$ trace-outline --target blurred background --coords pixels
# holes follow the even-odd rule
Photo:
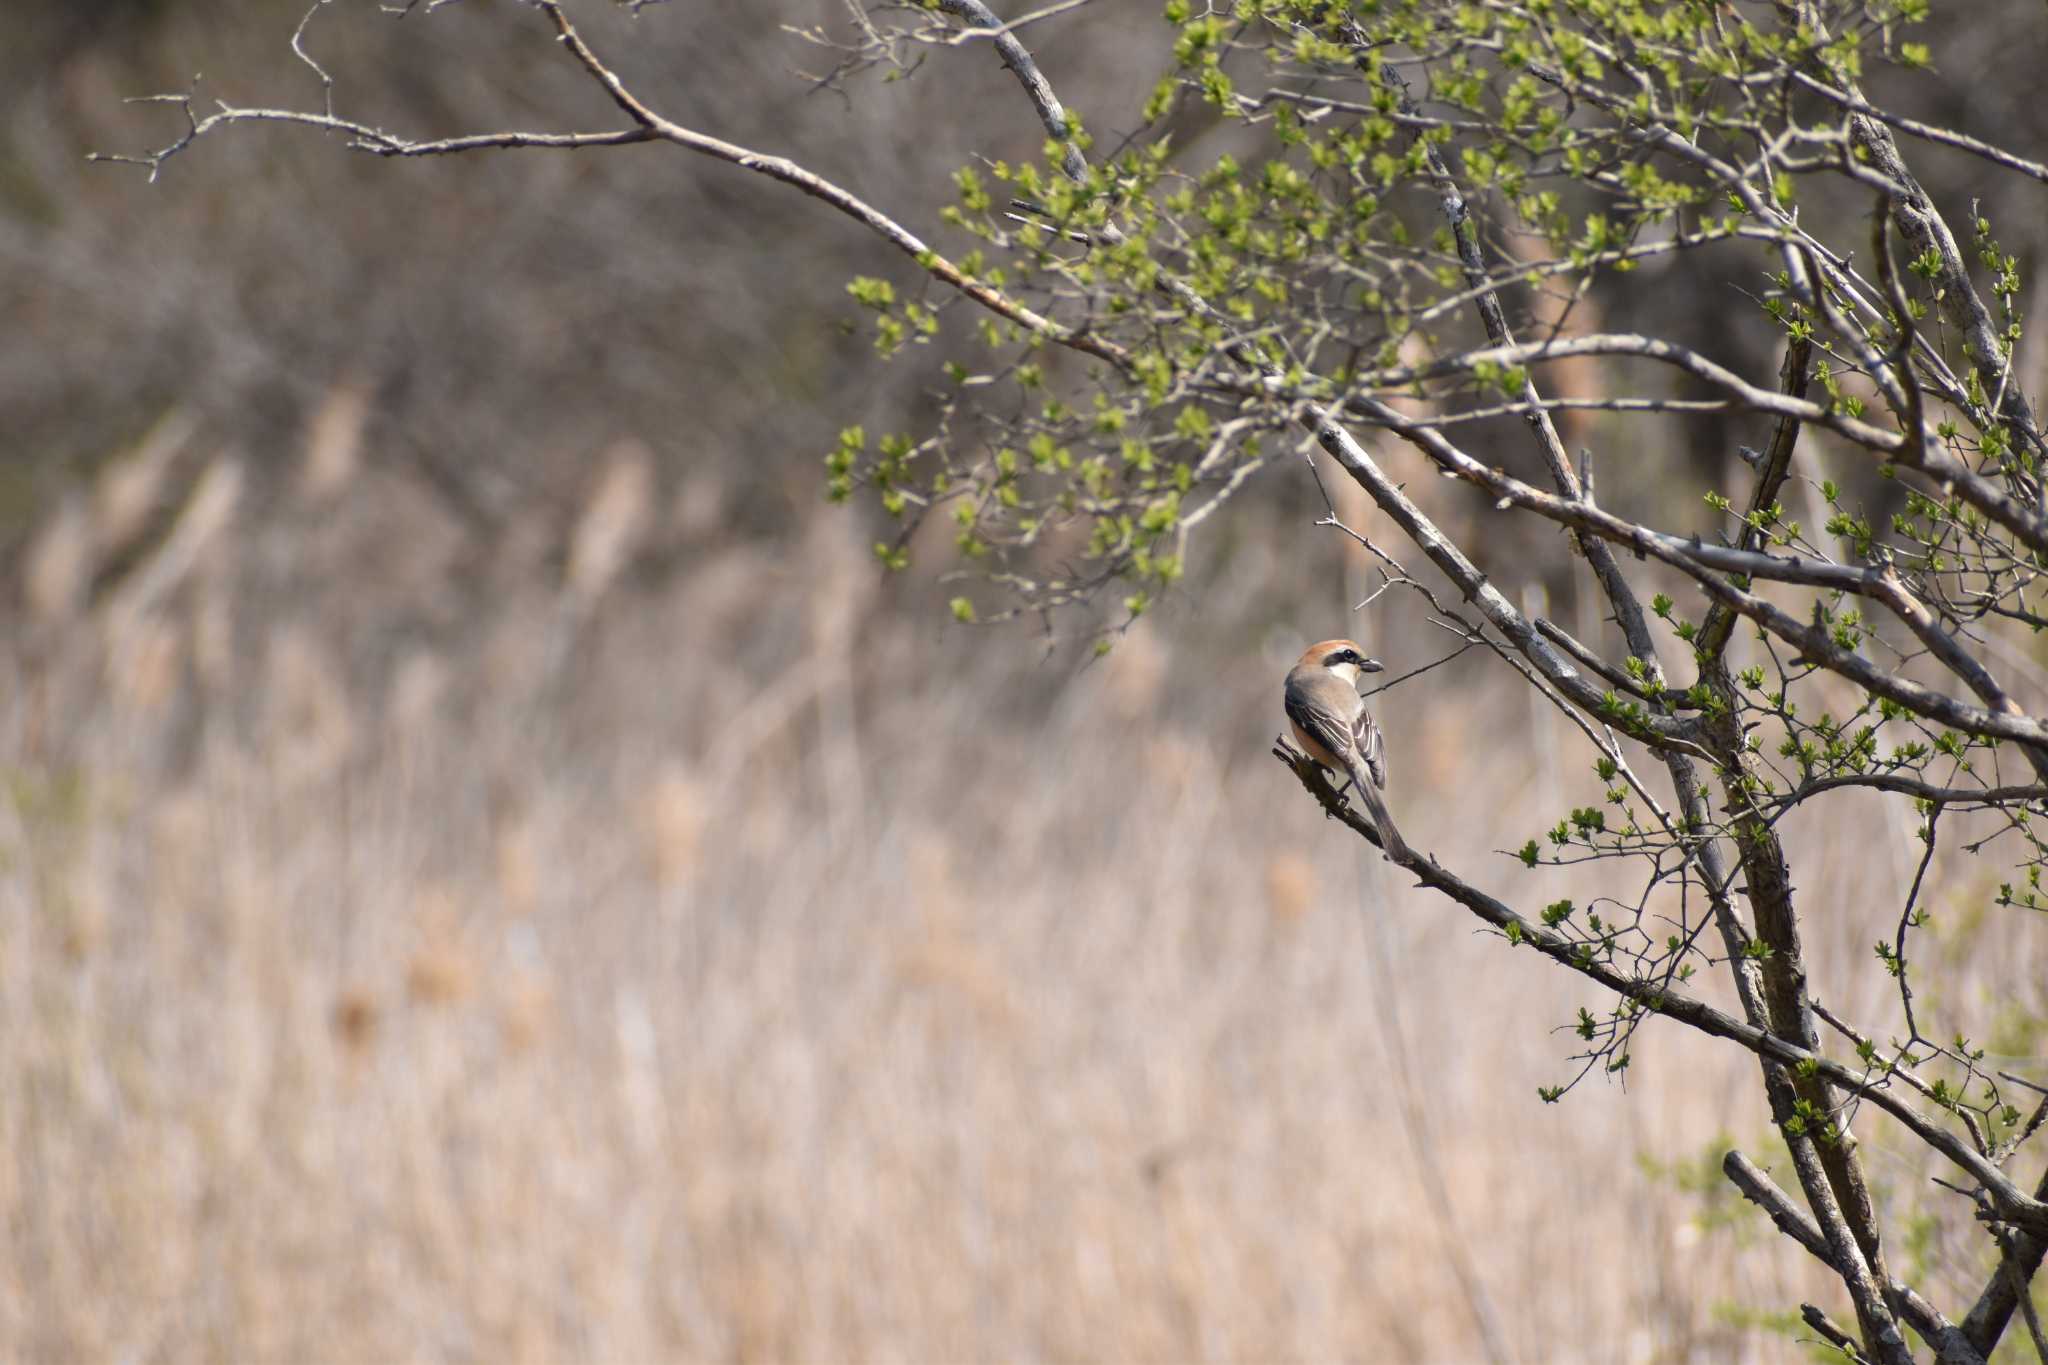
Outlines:
[[[1420,664],[1453,646],[1408,594],[1352,616],[1374,579],[1292,469],[1278,469],[1207,540],[1190,583],[1095,665],[1067,638],[950,624],[940,541],[908,576],[878,570],[864,513],[824,505],[820,460],[842,425],[910,426],[931,378],[920,355],[885,366],[848,324],[847,278],[899,267],[860,230],[767,181],[655,147],[387,163],[302,130],[234,128],[147,174],[83,160],[174,138],[177,111],[121,100],[188,85],[238,104],[318,107],[318,83],[289,53],[298,0],[79,0],[10,14],[0,77],[0,554],[0,1358],[12,1360],[1447,1360],[1735,1361],[1799,1356],[1778,1314],[1833,1291],[1722,1187],[1715,1164],[1729,1140],[1768,1156],[1753,1067],[1665,1028],[1641,1036],[1627,1088],[1595,1079],[1549,1107],[1535,1089],[1568,1078],[1573,1012],[1606,1002],[1416,892],[1320,813],[1269,754],[1282,671],[1307,640],[1355,632],[1385,658]],[[585,5],[588,34],[650,102],[688,125],[799,160],[927,229],[969,155],[1035,156],[1042,134],[986,49],[940,53],[915,80],[816,89],[830,57],[780,27],[844,22],[829,0],[699,0],[626,14]],[[1601,792],[1575,732],[1478,651],[1375,703],[1390,724],[1397,810],[1412,840],[1525,907],[1587,892],[1586,879],[1497,857]],[[522,4],[473,0],[398,20],[342,0],[308,30],[344,114],[415,136],[617,121]],[[1897,1006],[1867,952],[1911,871],[1903,810],[1822,802],[1790,824],[1821,997],[1885,1032]],[[2048,973],[2039,944],[1981,930],[1997,867],[1947,867],[1929,943],[1951,1004],[1994,1022],[2001,1055],[2039,1055]],[[1999,0],[1934,37],[1944,77],[1912,110],[1990,136],[2026,128],[2045,46],[2038,3]],[[1110,131],[1156,76],[1165,32],[1150,1],[1105,0],[1032,36],[1065,101]],[[1746,426],[1701,423],[1655,468],[1625,457],[1643,430],[1593,428],[1608,498],[1644,509],[1730,474]],[[1770,333],[1725,285],[1646,270],[1632,305],[1716,318],[1717,357],[1760,376],[1776,369]],[[2029,272],[2042,256],[2039,187],[1994,183],[1979,162],[1908,149],[1944,208],[1980,200]],[[1928,1217],[1900,1256],[1938,1303],[1978,1287],[1967,1227]],[[1508,578],[1529,606],[1600,637],[1579,583]],[[1919,1160],[1877,1143],[1886,1198],[1922,1200]],[[1454,527],[1486,514],[1432,478],[1413,491]]]

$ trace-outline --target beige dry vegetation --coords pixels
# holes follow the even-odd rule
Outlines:
[[[585,503],[464,570],[462,533],[400,476],[356,465],[345,387],[314,417],[296,476],[264,498],[174,417],[42,530],[7,653],[0,821],[0,1357],[24,1360],[1457,1359],[1480,1349],[1451,1258],[1469,1256],[1521,1359],[1762,1359],[1792,1349],[1724,1308],[1781,1309],[1822,1282],[1760,1223],[1644,1170],[1709,1156],[1717,1130],[1756,1140],[1764,1125],[1747,1059],[1656,1028],[1643,1040],[1628,1091],[1595,1080],[1553,1108],[1534,1089],[1561,1076],[1579,985],[1401,884],[1319,813],[1265,751],[1278,722],[1272,683],[1301,633],[1345,625],[1334,588],[1319,617],[1248,634],[1256,584],[1280,573],[1250,538],[1233,573],[1080,671],[1019,635],[939,627],[878,578],[846,518],[821,509],[787,537],[747,541],[718,530],[713,476],[659,490],[631,445],[594,456]],[[1471,657],[1389,695],[1403,821],[1417,841],[1469,866],[1592,794],[1565,730],[1498,670]],[[1863,957],[1896,888],[1901,831],[1861,829],[1839,821],[1796,832],[1822,973]],[[2040,957],[1993,957],[1953,928],[1986,891],[1955,867],[1937,899],[1952,989],[2042,1005]],[[175,518],[95,597],[84,586],[129,531],[152,460]],[[1422,658],[1435,634],[1402,605],[1384,613],[1386,652]],[[1531,903],[1565,884],[1496,858],[1495,883]],[[461,571],[484,574],[485,612],[448,609]],[[1423,1162],[1448,1186],[1455,1227],[1433,1219]],[[1919,1200],[1916,1169],[1879,1164],[1897,1197]],[[1875,994],[1840,1003],[1885,1019]],[[1334,570],[1335,538],[1306,550]]]

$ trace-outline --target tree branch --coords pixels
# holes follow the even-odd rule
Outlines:
[[[1406,866],[1429,888],[1466,907],[1481,920],[1508,935],[1512,944],[1527,944],[1543,956],[1650,1010],[1777,1062],[1802,1067],[1884,1111],[1982,1185],[2001,1216],[2019,1226],[2048,1232],[2048,1194],[2031,1198],[1992,1163],[1955,1134],[1937,1125],[1869,1076],[1735,1018],[1699,1000],[1670,990],[1661,981],[1632,978],[1584,952],[1583,946],[1519,914],[1504,903],[1467,884],[1436,861],[1419,858]],[[1329,815],[1365,838],[1370,822],[1342,802],[1313,760],[1281,741],[1273,750]]]
[[[1768,1175],[1741,1152],[1732,1149],[1723,1157],[1723,1172],[1742,1194],[1766,1213],[1781,1232],[1803,1246],[1815,1258],[1839,1273],[1830,1245],[1821,1230]],[[1941,1365],[1985,1365],[1984,1353],[1918,1293],[1894,1280],[1884,1287],[1887,1296],[1913,1329],[1935,1346]]]
[[[1927,718],[1959,730],[2038,746],[2048,744],[2048,726],[2027,715],[1981,708],[1880,668],[1853,651],[1837,645],[1826,628],[1796,619],[1764,599],[1733,584],[1713,570],[1722,565],[1735,572],[1770,568],[1772,576],[1799,575],[1787,581],[1807,581],[1848,589],[1860,584],[1875,592],[1876,580],[1865,571],[1829,566],[1792,567],[1797,561],[1739,558],[1746,552],[1700,544],[1647,529],[1582,503],[1557,498],[1477,461],[1443,436],[1427,418],[1412,418],[1372,398],[1354,398],[1350,404],[1361,416],[1404,437],[1445,470],[1474,483],[1510,505],[1523,506],[1559,523],[1591,530],[1628,544],[1687,573],[1711,598],[1798,648],[1805,658]]]
[[[1765,538],[1757,519],[1776,503],[1788,476],[1801,425],[1795,417],[1782,415],[1773,430],[1772,438],[1759,465],[1741,535],[1742,549],[1759,550]],[[1723,658],[1737,616],[1732,607],[1715,602],[1702,625],[1697,652],[1703,666]],[[1803,335],[1790,339],[1780,369],[1780,390],[1787,396],[1802,401],[1810,383],[1811,341]]]
[[[1106,361],[1126,371],[1131,360],[1121,347],[1094,333],[1065,328],[961,270],[896,221],[843,188],[782,157],[765,155],[684,127],[655,112],[628,89],[618,75],[593,52],[571,24],[559,0],[533,0],[555,25],[559,40],[622,110],[654,135],[676,145],[784,183],[857,220],[916,262],[921,270],[1000,315],[1052,341]]]
[[[1859,114],[1851,119],[1852,144],[1868,156],[1875,170],[1901,188],[1891,199],[1893,218],[1907,245],[1917,255],[1931,253],[1939,265],[1938,281],[1945,296],[1961,307],[1966,352],[1996,410],[2017,428],[2019,436],[2038,451],[2048,452],[2048,447],[2020,386],[2003,382],[2007,359],[2001,339],[1972,281],[1959,249],[1942,216],[1905,163],[1888,129],[1872,118]],[[2027,542],[2037,550],[2048,548],[2030,538]]]
[[[1996,1347],[2048,1253],[2048,1233],[2038,1229],[2022,1229],[2002,1240],[1999,1262],[1962,1324],[1963,1334],[1987,1357]],[[2035,1188],[2035,1199],[2048,1201],[2048,1171]]]
[[[1841,91],[1801,71],[1794,70],[1789,75],[1801,86],[1833,102],[1846,111],[1882,122],[1922,140],[1968,152],[2003,168],[2048,184],[2048,165],[2025,158],[1971,136],[1909,118],[1872,105],[1856,93]]]

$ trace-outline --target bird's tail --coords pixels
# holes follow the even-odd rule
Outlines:
[[[1412,860],[1412,854],[1395,825],[1378,786],[1360,764],[1354,762],[1349,765],[1352,785],[1371,818],[1379,837],[1380,846],[1385,854],[1399,864]]]

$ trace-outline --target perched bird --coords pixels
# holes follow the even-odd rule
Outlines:
[[[1395,826],[1381,794],[1387,783],[1383,736],[1356,690],[1360,674],[1381,671],[1384,665],[1366,655],[1355,642],[1339,638],[1311,645],[1286,676],[1284,688],[1285,708],[1294,736],[1307,754],[1331,772],[1347,777],[1376,828],[1383,851],[1397,862],[1409,860],[1410,852]]]

